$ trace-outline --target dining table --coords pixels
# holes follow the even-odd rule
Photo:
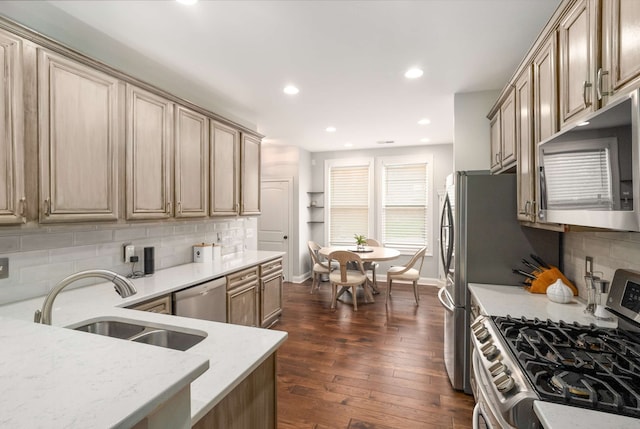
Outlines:
[[[400,253],[398,250],[381,246],[364,246],[363,248],[359,248],[355,245],[346,246],[343,245],[339,246],[331,246],[321,247],[318,253],[322,256],[328,258],[332,252],[340,250],[345,250],[353,252],[357,254],[363,262],[372,262],[387,261],[395,259],[399,257]],[[373,295],[379,293],[378,289],[375,287],[375,283],[367,277],[366,285],[364,288],[367,301],[374,302]],[[341,294],[346,288],[345,288],[339,293]]]

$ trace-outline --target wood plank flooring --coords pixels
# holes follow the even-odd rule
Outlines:
[[[355,313],[350,303],[350,296],[345,292],[335,311],[330,309],[330,288],[328,282],[322,283],[319,291],[309,295],[311,281],[302,284],[284,283],[283,312],[281,320],[273,329],[288,331],[289,337],[278,353],[278,429],[313,429],[338,428],[355,429],[470,428],[474,397],[452,390],[443,362],[443,310],[436,297],[437,287],[420,286],[420,307],[416,306],[410,286],[395,285],[388,310],[385,309],[383,284],[374,304],[365,304],[362,295],[358,296],[359,311]]]

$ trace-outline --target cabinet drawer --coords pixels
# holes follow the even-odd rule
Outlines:
[[[155,298],[126,308],[135,310],[144,311],[162,314],[172,314],[172,301],[170,295],[166,295],[158,298]]]
[[[258,266],[253,267],[227,275],[227,291],[245,285],[250,282],[257,280],[258,276]]]
[[[282,258],[277,258],[279,259],[269,261],[264,263],[260,265],[260,277],[264,277],[271,274],[283,270],[282,262]]]

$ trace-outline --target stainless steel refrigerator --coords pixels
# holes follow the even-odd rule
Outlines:
[[[514,174],[491,175],[486,171],[459,171],[453,174],[453,185],[449,188],[441,211],[440,240],[440,253],[447,279],[438,296],[445,309],[444,334],[444,354],[446,370],[455,389],[471,394],[470,379],[470,297],[468,289],[468,283],[484,283],[522,287],[523,277],[512,272],[512,268],[522,266],[521,259],[528,258],[531,253],[538,255],[549,263],[557,266],[560,258],[560,233],[522,226],[517,219],[517,197],[516,178]]]

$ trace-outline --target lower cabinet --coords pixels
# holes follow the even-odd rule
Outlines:
[[[172,302],[171,295],[167,295],[159,297],[140,303],[136,304],[126,308],[135,310],[144,311],[162,314],[172,314]]]
[[[277,321],[282,312],[282,286],[283,282],[282,273],[282,258],[265,263],[260,266],[260,327],[268,327]]]
[[[258,267],[253,267],[228,275],[227,279],[227,323],[258,327]]]
[[[277,321],[282,312],[282,258],[278,258],[247,269],[227,275],[227,323],[258,327],[268,327]]]
[[[208,413],[194,425],[191,429],[216,429],[220,428],[231,429],[259,428],[264,429],[276,429],[276,410],[277,406],[276,393],[276,354],[274,353],[252,372]]]

